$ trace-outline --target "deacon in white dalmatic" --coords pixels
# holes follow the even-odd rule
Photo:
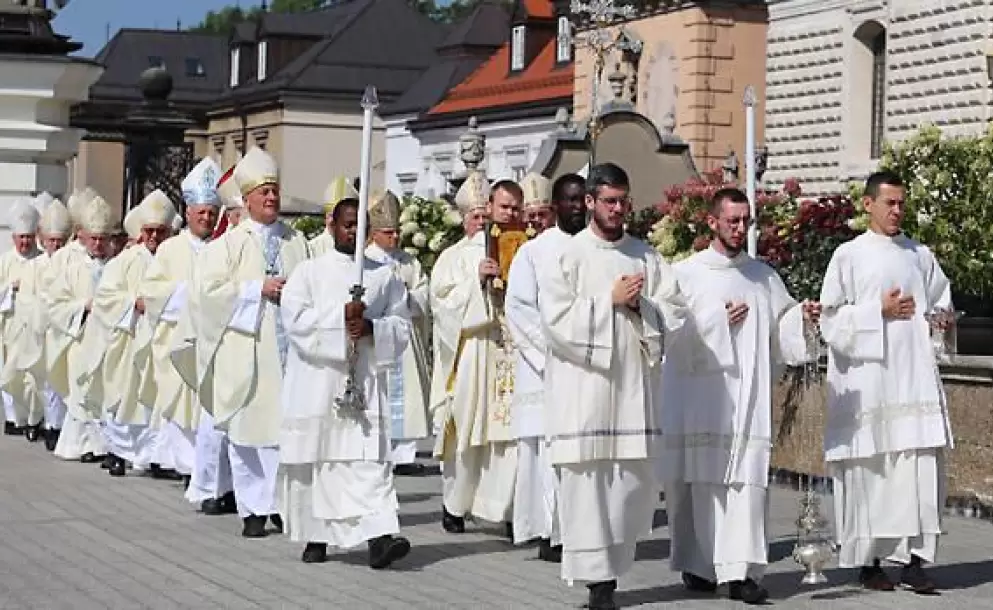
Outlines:
[[[141,203],[127,214],[124,222],[133,234],[137,230],[137,243],[109,261],[106,265],[97,286],[82,342],[83,349],[91,355],[86,373],[80,378],[86,386],[85,399],[91,412],[103,414],[104,441],[109,455],[109,475],[124,476],[127,462],[143,469],[156,462],[159,431],[150,425],[156,392],[151,357],[152,327],[144,315],[145,305],[139,294],[140,283],[152,262],[159,244],[170,236],[175,210],[167,195],[159,189],[144,197]]]
[[[366,257],[380,264],[392,267],[406,287],[410,298],[408,308],[411,318],[411,332],[410,341],[402,359],[386,370],[387,396],[390,405],[392,450],[391,460],[395,466],[395,474],[420,474],[424,467],[416,462],[417,441],[428,437],[431,429],[428,418],[429,359],[430,355],[428,345],[430,326],[428,277],[423,271],[418,260],[400,248],[400,200],[392,193],[387,191],[373,196],[369,208],[371,240],[365,251]]]
[[[198,394],[203,408],[212,415],[216,427],[227,432],[234,491],[245,537],[256,538],[267,536],[266,521],[270,518],[277,531],[282,531],[282,521],[276,511],[276,474],[279,458],[280,399],[288,342],[280,312],[281,294],[287,277],[310,255],[304,236],[279,220],[280,206],[279,174],[275,160],[261,149],[252,147],[235,167],[234,178],[244,199],[247,215],[238,225],[204,248],[189,303],[196,338]]]
[[[659,372],[665,335],[680,328],[686,313],[674,272],[648,244],[625,234],[624,221],[631,208],[629,179],[622,168],[609,163],[592,167],[587,182],[587,206],[592,212],[591,226],[571,239],[559,259],[549,262],[539,281],[543,291],[540,305],[543,333],[548,349],[545,365],[546,397],[545,432],[550,441],[551,459],[560,475],[560,520],[563,549],[562,578],[587,582],[590,609],[613,610],[617,579],[633,566],[637,540],[650,535],[657,492],[652,460],[660,431],[657,416],[660,397]]]
[[[497,262],[486,256],[486,233],[481,231],[451,247],[440,255],[430,279],[431,308],[434,316],[437,362],[431,400],[434,417],[442,432],[434,452],[442,458],[443,496],[443,528],[450,533],[464,533],[464,517],[468,514],[490,522],[505,523],[510,535],[517,458],[510,420],[510,396],[498,393],[497,364],[501,354],[502,330],[498,321],[503,303],[497,303],[489,282],[500,272]],[[501,180],[490,189],[483,174],[475,170],[469,174],[456,196],[456,202],[465,218],[482,209],[495,222],[504,223],[519,219],[522,192],[516,183]]]
[[[18,336],[8,348],[0,380],[2,388],[29,406],[28,423],[43,420],[45,445],[48,450],[53,450],[66,413],[64,401],[47,382],[45,347],[49,331],[48,314],[48,286],[45,280],[52,255],[64,246],[71,231],[71,221],[66,206],[46,193],[42,193],[34,202],[40,213],[38,235],[42,248],[41,252],[31,260],[30,268],[24,275],[18,287],[12,322]],[[36,440],[40,431],[30,424],[26,431],[27,440]]]
[[[161,244],[139,287],[139,293],[144,305],[146,318],[154,330],[151,347],[156,389],[153,418],[161,418],[165,423],[163,429],[172,446],[177,470],[183,474],[189,472],[191,479],[185,495],[188,500],[199,505],[205,514],[235,513],[236,507],[231,487],[230,468],[227,464],[227,449],[222,432],[215,431],[209,414],[202,410],[193,387],[186,383],[172,362],[172,348],[184,331],[180,326],[180,319],[188,313],[188,300],[199,255],[210,240],[218,219],[221,201],[217,189],[221,174],[220,167],[209,157],[200,161],[183,180],[181,187],[186,209],[187,229]],[[225,468],[218,468],[222,460]]]
[[[399,536],[398,505],[390,462],[391,417],[383,373],[401,359],[410,335],[408,296],[403,282],[392,269],[364,258],[363,302],[352,302],[350,288],[356,282],[355,254],[358,202],[352,198],[340,201],[331,216],[336,249],[302,264],[284,287],[282,313],[291,346],[283,395],[283,418],[280,436],[280,509],[293,542],[307,542],[302,558],[308,564],[327,560],[327,546],[346,549],[368,542],[368,564],[375,569],[383,569],[410,552],[409,540]],[[365,409],[357,411],[337,406],[348,374],[349,343],[356,349],[355,382],[365,398]]]
[[[828,412],[825,436],[826,459],[834,480],[836,530],[840,546],[839,563],[841,567],[861,566],[860,581],[865,588],[890,591],[895,587],[881,567],[882,558],[903,565],[899,583],[921,594],[933,593],[936,587],[921,566],[935,560],[945,497],[943,454],[952,444],[944,394],[931,342],[928,317],[952,307],[949,282],[930,250],[901,233],[906,191],[898,175],[882,172],[868,177],[862,202],[870,218],[870,230],[836,249],[827,269],[821,294],[824,313],[820,328],[829,349],[828,384]]]
[[[342,176],[338,176],[333,179],[325,190],[323,204],[325,216],[325,230],[319,235],[310,240],[309,245],[313,257],[318,257],[334,249],[334,242],[332,221],[334,208],[340,202],[347,199],[358,200],[359,195],[351,180]]]
[[[719,584],[727,584],[729,598],[760,604],[769,596],[760,584],[767,562],[766,514],[768,473],[772,442],[771,412],[772,384],[782,364],[796,364],[816,357],[816,350],[806,348],[820,309],[816,303],[796,303],[773,268],[743,252],[751,219],[748,197],[735,187],[715,192],[707,219],[715,238],[710,247],[673,266],[691,314],[683,328],[669,337],[663,369],[662,450],[659,456],[660,478],[664,483],[672,545],[671,564],[691,591],[714,592]]]
[[[519,544],[540,538],[539,557],[544,561],[561,562],[561,549],[557,510],[558,478],[550,462],[545,433],[545,401],[552,398],[544,392],[546,343],[542,335],[539,303],[542,291],[539,269],[560,256],[569,240],[586,227],[584,179],[574,173],[558,177],[553,187],[544,176],[529,173],[522,181],[524,212],[530,226],[541,231],[537,237],[521,246],[510,265],[505,305],[507,321],[517,352],[512,424],[518,443],[518,469],[515,488],[513,519],[514,542]]]
[[[102,462],[105,455],[105,448],[99,422],[100,414],[87,409],[85,401],[86,386],[83,382],[91,359],[103,355],[87,352],[81,341],[91,313],[95,292],[109,258],[111,233],[120,222],[113,209],[102,197],[97,196],[84,204],[78,212],[82,237],[80,242],[85,248],[85,255],[70,253],[59,257],[69,246],[58,251],[51,264],[50,304],[49,317],[52,330],[51,339],[46,346],[49,380],[60,394],[66,396],[67,412],[54,454],[62,459],[79,460],[84,463]],[[66,392],[60,390],[56,383],[66,383]]]
[[[40,215],[30,199],[24,198],[15,201],[7,211],[8,223],[12,236],[14,248],[0,255],[0,368],[16,355],[11,351],[23,327],[17,320],[16,312],[20,287],[31,270],[32,260],[40,254],[37,241],[37,233]],[[36,439],[41,414],[36,411],[37,421],[29,422],[29,412],[34,401],[22,391],[12,394],[5,389],[0,391],[5,417],[4,433],[10,435],[23,435],[27,426],[31,425],[33,434]]]

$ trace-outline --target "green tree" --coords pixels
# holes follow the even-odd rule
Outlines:
[[[240,6],[228,6],[216,11],[209,11],[200,23],[192,27],[191,31],[229,35],[236,25],[247,20],[256,19],[262,11],[258,5],[244,11]],[[277,13],[295,13],[318,9],[328,4],[328,0],[272,0],[268,10]]]

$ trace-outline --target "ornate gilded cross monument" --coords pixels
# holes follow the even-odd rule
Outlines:
[[[613,51],[625,51],[640,52],[640,49],[632,48],[632,42],[624,37],[613,37],[609,29],[617,18],[630,18],[636,15],[636,9],[629,5],[615,6],[614,0],[594,0],[587,2],[572,0],[570,9],[574,15],[587,15],[582,21],[589,23],[589,28],[576,36],[574,43],[578,46],[589,48],[593,56],[593,75],[591,93],[590,115],[588,119],[588,134],[590,142],[590,165],[594,164],[596,145],[596,141],[602,129],[599,119],[600,115],[599,95],[602,78],[609,54]]]

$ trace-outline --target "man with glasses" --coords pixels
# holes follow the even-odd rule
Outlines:
[[[769,594],[760,584],[767,562],[766,510],[767,478],[771,449],[771,393],[774,373],[780,364],[809,360],[805,333],[816,324],[820,306],[807,302],[799,304],[790,296],[775,270],[743,252],[751,219],[747,195],[735,188],[724,188],[715,193],[708,211],[708,224],[714,236],[711,246],[674,266],[691,314],[683,328],[669,341],[662,379],[665,397],[662,413],[663,444],[658,465],[665,488],[672,543],[671,566],[682,573],[683,584],[692,591],[714,593],[719,584],[727,584],[729,597],[752,605],[764,602]]]
[[[550,442],[551,460],[559,472],[563,580],[587,582],[591,610],[611,610],[617,607],[613,599],[618,579],[633,566],[637,541],[650,533],[657,492],[653,470],[654,445],[659,432],[657,404],[660,397],[657,376],[665,334],[679,328],[685,314],[675,274],[649,244],[625,234],[625,219],[631,209],[629,178],[622,168],[609,163],[592,167],[586,185],[586,207],[593,214],[589,226],[571,239],[557,259],[548,261],[539,278],[543,296],[539,302],[543,336],[547,346],[545,366],[545,433]]]

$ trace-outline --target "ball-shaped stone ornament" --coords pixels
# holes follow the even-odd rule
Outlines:
[[[163,101],[167,99],[171,92],[173,87],[173,78],[165,68],[160,66],[156,66],[147,69],[140,75],[138,84],[144,98],[148,100]]]

